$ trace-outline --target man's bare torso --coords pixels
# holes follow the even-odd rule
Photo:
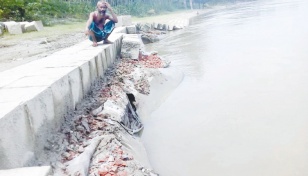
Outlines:
[[[105,14],[100,14],[96,11],[94,12],[93,13],[93,20],[94,22],[97,26],[99,28],[102,30],[104,27],[104,26],[106,19],[109,19],[109,16]]]

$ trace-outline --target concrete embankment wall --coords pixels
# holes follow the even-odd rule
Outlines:
[[[45,58],[0,73],[0,146],[0,169],[6,169],[26,166],[37,158],[43,150],[48,135],[54,131],[59,130],[64,118],[70,110],[74,109],[77,103],[81,101],[89,92],[94,82],[103,76],[108,67],[112,65],[120,51],[123,33],[113,33],[109,38],[114,44],[102,45],[102,44],[97,47],[92,47],[90,41],[85,41],[69,48],[64,49]]]

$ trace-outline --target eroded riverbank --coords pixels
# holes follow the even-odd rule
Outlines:
[[[128,175],[156,175],[152,169],[148,161],[146,152],[138,136],[134,135],[129,130],[131,126],[135,122],[127,108],[130,103],[127,94],[133,94],[136,98],[136,106],[138,110],[143,109],[139,114],[145,113],[146,107],[153,107],[145,97],[152,98],[155,94],[150,94],[150,90],[156,88],[164,86],[164,91],[160,91],[166,93],[181,81],[181,77],[170,75],[170,71],[163,71],[164,69],[168,70],[172,68],[166,68],[168,63],[160,59],[155,53],[137,61],[128,59],[123,59],[117,60],[114,67],[110,68],[107,72],[104,80],[100,80],[94,88],[90,97],[86,98],[66,120],[62,127],[60,132],[48,140],[50,144],[45,147],[46,153],[37,161],[41,164],[46,164],[46,161],[51,162],[55,172],[54,175],[98,175],[103,176],[108,174],[121,176]],[[130,121],[128,125],[124,123],[126,117]],[[147,97],[149,93],[152,97]],[[158,101],[154,99],[150,102]]]

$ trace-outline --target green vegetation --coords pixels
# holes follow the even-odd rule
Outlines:
[[[93,9],[93,6],[89,3],[86,2],[78,3],[72,1],[58,0],[0,0],[0,21],[6,21],[10,20],[19,21],[25,21],[42,20],[45,25],[51,25],[55,21],[69,18],[76,19],[85,18],[89,11]]]
[[[95,10],[95,7],[98,0],[0,0],[0,21],[7,21],[11,20],[18,21],[27,21],[42,20],[45,26],[52,25],[58,23],[62,21],[76,21],[80,20],[84,21],[88,16],[89,12]],[[164,12],[171,12],[175,10],[183,9],[187,9],[188,4],[192,10],[193,6],[198,7],[202,7],[199,5],[207,2],[204,0],[111,0],[107,2],[109,2],[115,11],[119,15],[129,15],[141,17],[155,15],[160,14]]]

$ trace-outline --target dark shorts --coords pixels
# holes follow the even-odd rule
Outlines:
[[[89,30],[93,31],[94,34],[97,41],[98,42],[99,42],[106,39],[111,32],[112,32],[115,27],[115,23],[112,21],[107,22],[104,26],[104,29],[102,30],[100,30],[94,22],[91,23],[89,27]],[[89,38],[92,42],[93,40],[91,36],[90,35]]]

